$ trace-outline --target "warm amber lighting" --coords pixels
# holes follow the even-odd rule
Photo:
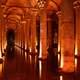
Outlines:
[[[38,51],[36,48],[35,50],[36,54]]]
[[[60,40],[59,38],[58,45],[58,64],[60,64],[59,68],[60,66],[61,68],[63,64],[61,58],[61,45]]]
[[[63,80],[63,76],[61,74],[60,76],[60,80]]]
[[[2,64],[0,64],[0,74],[2,74]]]
[[[38,44],[37,39],[36,41],[36,47]]]
[[[41,78],[42,70],[42,64],[40,60],[39,62],[39,78]]]
[[[63,55],[61,53],[61,57],[60,68],[63,68]]]
[[[35,48],[35,52],[37,53],[38,51],[36,47]],[[38,45],[37,40],[36,41],[36,46]]]
[[[42,56],[42,45],[40,40],[40,47],[39,58],[43,57]]]
[[[0,50],[0,57],[2,60],[2,54]]]
[[[27,60],[27,53],[25,51],[25,60]]]
[[[1,50],[0,52],[0,59],[1,57]]]
[[[60,61],[60,54],[58,54],[58,65]]]
[[[58,42],[58,52],[60,52],[60,46],[61,48],[60,39]]]
[[[77,68],[77,58],[75,58],[75,71]]]
[[[78,54],[77,49],[77,43],[76,41],[75,48],[75,55],[77,55]]]
[[[32,51],[31,46],[29,49],[31,53]]]

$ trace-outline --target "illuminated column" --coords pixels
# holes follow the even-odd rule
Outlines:
[[[1,55],[2,57],[3,47],[3,21],[1,21]]]
[[[74,5],[75,13],[75,55],[80,55],[79,52],[80,54],[80,1],[78,0],[77,0],[72,4]]]
[[[58,52],[60,52],[61,48],[61,23],[62,25],[61,18],[61,11],[59,11],[56,13],[58,17],[59,22],[58,20]]]
[[[31,26],[31,44],[32,54],[35,54],[36,44],[36,12],[33,11],[32,13],[33,13],[32,21]]]
[[[23,49],[25,49],[25,33],[26,21],[22,21],[22,28],[23,26],[22,30],[23,28],[22,34],[23,32]]]
[[[74,11],[75,15],[74,13],[75,19],[74,17],[75,21],[75,27],[74,25],[75,29],[75,68],[76,71],[80,71],[79,67],[80,69],[79,65],[80,63],[78,63],[78,58],[76,56],[80,56],[80,0],[76,0],[73,4],[74,5],[74,9],[75,13]]]
[[[5,48],[6,49],[7,42],[6,37],[6,33],[5,26],[4,21],[2,25],[3,25],[2,28],[3,26],[2,35],[2,42],[3,48],[2,46],[2,51],[3,53]]]
[[[61,26],[63,30],[62,29],[61,36],[61,54],[63,54],[63,65],[62,70],[65,72],[73,72],[74,70],[74,22],[73,9],[73,2],[71,1],[63,0],[62,3],[61,9],[62,19],[62,26]]]
[[[63,32],[62,21],[62,16],[61,11],[59,11],[56,13],[58,17],[58,62],[59,68],[63,68],[63,51],[62,53],[63,49],[62,51],[62,45],[60,44],[64,44],[60,42],[62,42],[62,37],[61,39],[62,35],[61,33]]]
[[[30,21],[32,20],[28,19],[27,19],[26,23],[27,21],[26,26],[26,38],[25,36],[26,40],[26,48],[28,51],[30,47],[31,49],[30,44],[30,35],[31,37],[30,32]]]
[[[1,4],[0,7],[0,59],[2,56],[2,13]]]
[[[40,22],[40,49],[39,58],[46,59],[47,57],[47,14],[44,12],[41,13]]]
[[[51,27],[52,25],[51,20],[52,22],[51,18],[48,17],[47,21],[48,27],[48,47],[51,47],[52,43],[51,45],[51,37],[52,39],[51,32]]]
[[[2,32],[1,21],[0,23],[0,59],[2,55],[1,52],[2,54]]]

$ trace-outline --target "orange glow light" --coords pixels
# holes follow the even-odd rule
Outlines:
[[[60,76],[60,80],[63,80],[63,76],[61,74]]]
[[[60,40],[58,43],[58,52],[60,52]]]
[[[38,51],[35,46],[35,50],[36,54]],[[36,47],[38,44],[36,39],[36,41]]]
[[[38,52],[36,48],[35,50],[36,54]]]
[[[0,50],[0,58],[2,58],[2,55]]]
[[[75,58],[75,71],[77,68],[77,58]]]
[[[58,65],[60,61],[60,54],[58,54]]]
[[[41,79],[42,69],[42,64],[40,60],[39,62],[39,76]]]
[[[1,57],[1,50],[0,52],[0,59]]]
[[[0,76],[2,73],[2,64],[0,64]]]
[[[41,40],[40,43],[40,49],[39,58],[43,57],[42,56],[42,49]]]
[[[77,51],[77,44],[76,42],[75,49],[75,54],[76,56],[78,52]]]
[[[61,55],[61,61],[60,68],[63,68],[63,55]]]
[[[29,49],[31,53],[32,51],[31,46]]]
[[[27,60],[27,53],[25,51],[25,60]]]

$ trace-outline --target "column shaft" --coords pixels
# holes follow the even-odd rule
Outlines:
[[[74,11],[75,15],[74,13],[75,18],[74,16],[75,23],[75,27],[74,25],[75,31],[74,29],[75,33],[75,54],[76,56],[80,56],[80,1],[78,0],[77,0],[73,3],[74,7]],[[75,70],[80,71],[80,66],[79,68],[80,64],[79,66],[80,62],[78,59],[78,58],[75,57]],[[76,62],[77,59],[77,64]]]
[[[39,57],[43,59],[46,59],[47,57],[47,16],[45,12],[43,12],[40,19],[40,50]]]
[[[31,43],[32,47],[32,53],[35,54],[36,44],[36,15],[34,14],[32,19],[31,32],[31,42],[32,44]]]
[[[73,6],[71,5],[73,5],[71,1],[70,2],[66,0],[63,0],[61,10],[62,15],[60,16],[62,17],[61,24],[63,26],[59,26],[61,27],[61,55],[64,55],[60,58],[63,59],[62,65],[63,63],[62,69],[63,71],[68,72],[73,72],[74,70],[74,27],[73,23],[74,24],[73,17],[73,13],[72,9],[73,11]]]

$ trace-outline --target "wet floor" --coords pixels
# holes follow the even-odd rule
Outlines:
[[[55,69],[54,69],[55,67],[47,60],[39,60],[37,57],[37,55],[35,56],[29,54],[25,52],[19,48],[16,47],[16,48],[12,54],[14,53],[14,55],[10,56],[4,56],[3,59],[4,60],[2,64],[0,64],[0,80],[80,80],[80,72],[66,73],[60,73]]]

